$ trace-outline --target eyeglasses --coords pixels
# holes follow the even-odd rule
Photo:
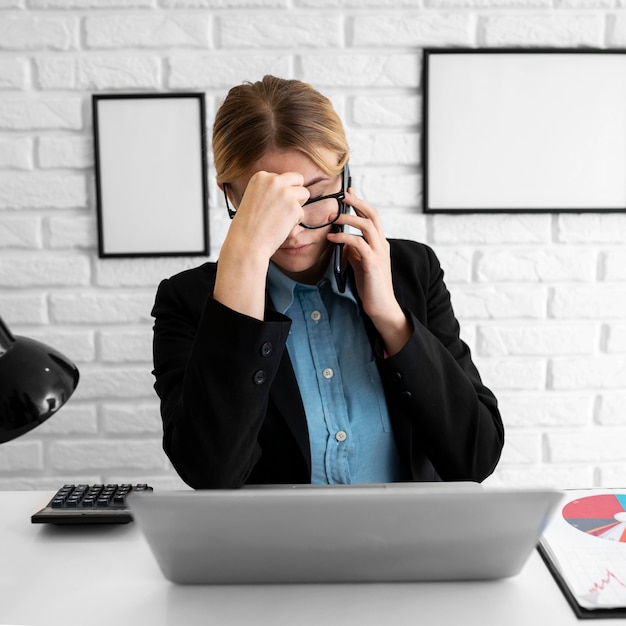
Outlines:
[[[318,229],[326,227],[332,224],[337,220],[344,209],[344,202],[346,189],[349,185],[348,181],[349,177],[349,170],[347,164],[342,171],[342,188],[339,192],[309,199],[303,204],[304,214],[304,219],[300,224],[303,228],[310,229]],[[230,219],[233,219],[236,214],[237,210],[230,205],[226,189],[228,183],[224,183],[223,188],[226,205]]]

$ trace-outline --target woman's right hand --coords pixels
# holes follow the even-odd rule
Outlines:
[[[249,181],[221,249],[213,297],[229,308],[258,319],[264,319],[266,276],[270,258],[287,238],[292,229],[302,221],[304,213],[302,206],[310,196],[309,192],[303,185],[304,179],[301,173],[289,172],[279,174],[257,171]]]
[[[303,205],[309,197],[309,192],[303,185],[304,179],[301,173],[293,172],[278,174],[259,170],[249,180],[224,244],[242,246],[242,251],[250,252],[250,248],[254,245],[255,253],[260,253],[269,260],[274,253],[287,238],[292,229],[303,220]]]

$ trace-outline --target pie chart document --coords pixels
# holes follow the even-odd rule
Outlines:
[[[575,610],[579,607],[587,611],[600,611],[624,609],[626,616],[626,488],[620,489],[598,489],[566,491],[562,501],[543,532],[539,545],[539,550],[558,583]]]

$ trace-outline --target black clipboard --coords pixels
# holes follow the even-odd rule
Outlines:
[[[541,557],[570,606],[574,612],[578,619],[611,619],[626,618],[626,607],[611,608],[589,609],[580,606],[558,569],[543,546],[539,543],[536,548]]]

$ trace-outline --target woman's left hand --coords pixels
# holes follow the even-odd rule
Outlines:
[[[411,326],[396,299],[393,287],[391,270],[390,247],[385,235],[381,218],[376,209],[358,197],[349,189],[346,193],[345,202],[353,208],[355,214],[343,214],[335,223],[339,225],[349,226],[361,232],[362,236],[346,233],[329,233],[328,238],[331,243],[344,243],[344,256],[353,268],[355,275],[357,288],[365,313],[370,317],[384,341],[387,354],[392,355],[399,351],[405,344],[412,332]]]

